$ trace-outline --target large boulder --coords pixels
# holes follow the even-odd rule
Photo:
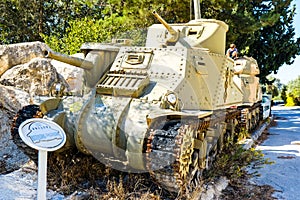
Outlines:
[[[18,169],[27,162],[28,162],[29,158],[15,145],[12,139],[10,132],[11,122],[12,122],[11,118],[8,113],[0,109],[0,150],[1,148],[0,155],[0,174],[7,173],[15,170]]]
[[[38,42],[31,43],[22,43],[10,45],[0,45],[0,150],[0,174],[8,174],[0,176],[0,191],[5,197],[12,198],[21,196],[30,199],[34,198],[34,188],[25,187],[24,191],[16,191],[12,186],[25,184],[28,186],[28,181],[32,181],[32,185],[36,185],[36,181],[32,180],[35,177],[28,173],[28,169],[32,169],[35,173],[35,163],[28,167],[28,163],[33,163],[23,151],[21,151],[13,141],[11,130],[14,118],[19,110],[25,106],[31,104],[36,104],[39,99],[34,96],[42,96],[49,95],[51,90],[55,88],[56,84],[60,84],[64,87],[66,92],[81,95],[83,88],[83,70],[79,68],[57,61],[44,58],[44,52],[48,47],[44,43]],[[12,174],[16,174],[15,181],[10,178]],[[83,54],[78,54],[74,56],[83,58]],[[62,199],[63,195],[58,195],[58,199]],[[73,129],[69,125],[67,129]],[[56,195],[52,194],[54,200]],[[29,177],[25,181],[24,177]],[[50,195],[48,191],[47,197]]]
[[[17,65],[26,63],[30,61],[32,59],[38,57],[44,57],[44,51],[50,48],[45,43],[39,42],[29,42],[27,43],[21,43],[6,45],[0,45],[0,76],[7,70],[12,67]]]
[[[0,173],[17,169],[26,162],[28,161],[28,157],[23,154],[12,141],[11,130],[11,126],[18,111],[26,105],[32,104],[36,104],[37,96],[47,96],[51,95],[51,90],[56,89],[56,85],[59,84],[65,89],[65,92],[71,92],[79,95],[82,93],[83,85],[83,70],[79,68],[57,61],[48,58],[44,58],[44,52],[48,47],[44,43],[38,42],[33,42],[31,43],[22,43],[10,45],[4,45],[0,46],[0,150]],[[74,56],[83,58],[83,54],[77,54]]]
[[[2,110],[6,111],[9,115],[13,116],[24,106],[29,104],[30,102],[29,94],[28,93],[21,90],[19,90],[13,87],[0,85],[0,100],[1,98],[0,105],[0,110]],[[1,120],[0,121],[3,119],[1,118],[0,117]]]
[[[83,69],[58,61],[54,60],[52,60],[51,63],[56,69],[59,74],[62,75],[68,84],[69,88],[69,91],[73,93],[75,95],[82,95],[83,87]],[[72,56],[80,58],[84,58],[84,57],[83,53],[79,53],[72,55]]]
[[[29,104],[29,97],[28,93],[20,90],[16,90],[15,88],[2,86],[0,85],[0,132],[0,174],[9,172],[18,169],[30,159],[13,143],[11,135],[11,125],[13,120],[13,116],[15,116],[18,110],[24,106]]]
[[[51,59],[41,58],[34,58],[27,63],[15,66],[7,71],[1,76],[0,80],[0,84],[7,86],[12,86],[16,88],[21,89],[27,92],[32,96],[39,95],[45,96],[50,94],[52,87],[56,87],[55,86],[58,82],[68,90],[69,86],[65,80],[62,75],[58,74],[55,67],[51,63]]]
[[[16,88],[21,89],[27,92],[32,96],[37,95],[49,95],[50,90],[54,88],[59,82],[66,92],[71,92],[76,95],[81,95],[83,88],[83,70],[74,66],[50,59],[46,59],[44,54],[45,50],[49,50],[49,47],[45,44],[41,42],[30,42],[26,43],[22,43],[7,45],[0,45],[0,84],[8,86],[12,86]],[[81,53],[73,55],[76,57],[82,58],[85,56]]]
[[[82,84],[82,70],[75,67],[58,62],[54,62],[50,59],[44,58],[44,50],[48,48],[44,43],[38,42],[34,42],[30,43],[22,43],[10,45],[4,45],[0,46],[0,150],[0,173],[4,173],[12,171],[18,168],[28,161],[28,157],[21,151],[17,147],[13,142],[11,134],[11,127],[14,117],[21,108],[32,103],[36,103],[34,96],[46,96],[50,95],[51,89],[55,88],[56,84],[60,84],[64,87],[66,92],[70,92],[70,85],[72,90],[77,89],[81,90]],[[68,80],[70,84],[65,81]]]

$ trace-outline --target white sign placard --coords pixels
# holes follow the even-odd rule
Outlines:
[[[22,140],[29,146],[37,150],[52,151],[58,150],[60,148],[65,144],[66,140],[66,136],[64,131],[59,125],[54,122],[50,121],[46,119],[38,118],[34,118],[24,121],[19,127],[19,134]]]
[[[38,159],[38,189],[37,200],[46,200],[46,195],[47,173],[47,151],[54,151],[59,149],[65,144],[66,140],[66,136],[64,131],[59,125],[54,122],[45,119],[39,118],[33,118],[25,121],[21,123],[18,130],[20,136],[24,143],[33,148],[39,150]]]

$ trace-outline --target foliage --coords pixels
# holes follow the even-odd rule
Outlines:
[[[284,105],[289,106],[295,106],[296,105],[294,100],[294,96],[292,95],[288,95],[286,102],[286,104]]]
[[[276,91],[273,91],[272,96],[272,100],[284,100],[282,96],[283,95],[284,87],[287,87],[279,81],[281,80],[279,79],[274,78],[275,80],[273,84],[273,86]]]
[[[0,18],[1,44],[7,43],[11,43],[27,41],[39,40],[41,39],[38,34],[40,27],[41,22],[38,10],[40,10],[39,4],[33,1],[19,0],[2,0],[0,3]]]
[[[273,96],[272,100],[282,100],[281,96],[279,95],[274,97]]]
[[[271,73],[272,72],[276,73],[280,66],[284,64],[292,64],[294,59],[295,59],[295,55],[299,55],[300,49],[300,38],[294,39],[295,34],[294,32],[294,28],[292,24],[295,11],[295,6],[290,8],[291,1],[272,1],[265,9],[269,10],[272,13],[276,14],[280,14],[280,16],[273,24],[262,27],[259,31],[255,32],[254,35],[257,38],[254,43],[249,46],[249,53],[253,55],[256,58],[261,69],[260,77],[262,78]]]
[[[219,155],[218,156],[211,169],[205,174],[206,178],[213,179],[220,176],[225,176],[229,178],[230,179],[235,179],[245,175],[247,173],[245,169],[245,166],[247,166],[251,163],[256,166],[260,166],[266,164],[270,164],[274,163],[270,161],[269,160],[264,158],[264,153],[263,155],[261,151],[258,151],[253,148],[247,149],[248,150],[243,149],[241,145],[239,145],[235,144],[235,145],[228,146],[227,148],[223,150],[221,154]]]
[[[300,76],[298,76],[298,78],[289,82],[288,85],[288,93],[289,93],[296,97],[300,97]]]
[[[151,13],[155,9],[168,23],[185,23],[192,19],[191,11],[193,7],[190,0],[175,1],[167,0],[130,0],[126,1],[112,0],[37,0],[33,1],[19,0],[2,0],[0,3],[0,18],[1,44],[32,41],[39,40],[43,40],[56,50],[67,53],[73,53],[79,50],[80,45],[84,42],[98,42],[109,41],[115,34],[121,37],[133,36],[136,44],[143,44],[145,39],[143,35],[145,28],[154,23],[158,23]],[[284,63],[291,64],[296,56],[300,54],[300,38],[294,38],[295,34],[293,24],[293,20],[295,12],[295,6],[292,6],[292,0],[279,1],[275,0],[233,1],[215,0],[213,1],[201,1],[201,14],[203,18],[213,18],[225,21],[229,26],[229,30],[227,36],[227,45],[233,42],[237,44],[241,55],[246,54],[256,58],[261,69],[261,76],[262,80],[272,72],[276,73],[279,67]],[[133,35],[129,31],[134,30]]]
[[[77,53],[83,43],[88,42],[95,42],[110,41],[116,33],[124,31],[124,32],[129,28],[133,28],[128,18],[122,17],[118,17],[115,15],[102,19],[96,20],[92,18],[88,17],[78,20],[74,20],[69,22],[69,26],[66,30],[66,34],[62,38],[58,35],[50,35],[52,36],[43,35],[44,40],[53,50],[62,52],[68,54],[72,54]]]
[[[286,93],[288,94],[287,101],[287,106],[289,106],[300,105],[300,76],[298,76],[298,78],[289,82],[287,86],[287,90]]]
[[[279,94],[278,88],[274,86],[273,88],[272,86],[272,94],[271,92],[272,96],[278,96]]]
[[[103,7],[100,6],[102,1],[100,0],[37,0],[33,1],[21,0],[1,0],[0,5],[0,28],[1,34],[0,38],[1,40],[0,44],[23,42],[42,40],[41,34],[49,36],[53,34],[62,37],[69,26],[70,21],[83,18],[86,16],[92,16],[96,19],[102,18],[101,11]]]
[[[271,96],[274,97],[279,95],[278,87],[274,84],[269,84],[271,85],[266,84],[266,89],[265,93],[273,95]]]

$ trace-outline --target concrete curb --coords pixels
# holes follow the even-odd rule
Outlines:
[[[270,124],[273,121],[274,117],[273,115],[267,119],[265,123],[263,123],[261,127],[257,130],[253,132],[250,139],[246,139],[244,143],[242,143],[243,147],[243,149],[247,149],[251,148],[255,141],[260,137],[263,132]]]
[[[210,184],[204,185],[202,187],[203,191],[201,193],[198,197],[192,200],[211,200],[218,199],[220,195],[221,195],[223,190],[228,186],[229,182],[229,180],[225,177],[220,177],[214,182],[208,183]]]
[[[228,186],[229,182],[229,180],[225,177],[221,177],[215,182],[207,184],[209,185],[204,185],[203,187],[203,191],[200,196],[197,196],[199,197],[194,199],[205,200],[209,200],[218,199],[218,197],[222,194],[222,190],[223,190]],[[243,149],[247,150],[247,149],[251,148],[255,141],[260,137],[263,132],[270,124],[273,120],[273,115],[267,119],[258,130],[254,131],[250,139],[246,139],[244,143],[242,143],[243,147]]]

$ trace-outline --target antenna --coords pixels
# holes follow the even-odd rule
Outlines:
[[[195,20],[201,19],[201,11],[200,4],[200,0],[194,0],[194,10]]]

